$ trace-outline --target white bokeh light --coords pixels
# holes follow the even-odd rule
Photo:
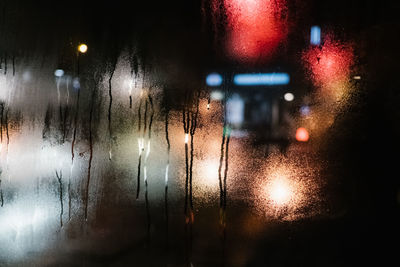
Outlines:
[[[291,93],[287,93],[284,95],[284,99],[289,102],[290,102],[294,100],[294,95]]]

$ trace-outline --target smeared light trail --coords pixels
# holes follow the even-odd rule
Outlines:
[[[144,161],[144,180],[147,184],[147,162],[150,152],[150,140],[148,140],[148,142],[145,156]]]
[[[59,190],[60,208],[60,227],[63,227],[63,210],[64,212],[63,203],[63,194],[62,177],[62,171],[61,169],[59,174],[57,170],[54,172],[56,173],[56,177],[58,181],[59,185]]]
[[[70,79],[68,78],[66,78],[66,90],[67,94],[66,99],[66,104],[68,107],[70,94],[69,87],[69,83]]]
[[[143,153],[144,149],[144,139],[142,138],[138,138],[138,144],[139,156]]]
[[[166,165],[165,174],[165,186],[168,186],[168,176],[169,168],[169,164]]]
[[[117,62],[117,57],[116,57],[113,63],[111,71],[108,82],[109,84],[109,98],[108,117],[108,121],[109,141],[109,160],[112,160],[112,116],[112,104],[113,100],[112,89],[112,79],[116,68]]]
[[[56,83],[57,93],[58,100],[58,104],[60,104],[60,87],[61,77],[57,77],[56,79],[57,79]]]

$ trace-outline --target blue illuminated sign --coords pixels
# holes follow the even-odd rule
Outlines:
[[[236,74],[234,77],[234,84],[240,86],[250,86],[271,85],[284,85],[289,84],[290,80],[290,78],[289,74],[285,73],[259,73],[257,74]]]

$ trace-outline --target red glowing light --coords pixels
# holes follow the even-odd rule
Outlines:
[[[229,55],[235,59],[246,62],[261,62],[270,57],[279,44],[287,36],[286,23],[279,16],[285,5],[286,0],[278,0],[274,1],[266,0],[226,0],[224,1],[228,24],[228,37],[226,45]]]
[[[307,130],[305,128],[301,127],[297,129],[296,134],[296,140],[300,142],[307,142],[309,139],[309,134]]]
[[[313,47],[303,54],[303,58],[309,71],[310,71],[311,77],[315,85],[320,86],[328,86],[334,83],[341,82],[349,78],[350,74],[350,69],[354,62],[353,48],[348,44],[333,41],[331,37],[328,36],[322,47]]]

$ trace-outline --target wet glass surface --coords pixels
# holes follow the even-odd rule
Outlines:
[[[400,197],[399,182],[396,174],[399,127],[397,60],[400,35],[396,4],[391,2],[357,1],[238,0],[158,1],[135,3],[135,9],[122,1],[92,3],[84,1],[39,2],[2,0],[0,6],[0,266],[328,266],[359,265],[372,260],[389,261],[394,258],[398,240],[398,220]]]

